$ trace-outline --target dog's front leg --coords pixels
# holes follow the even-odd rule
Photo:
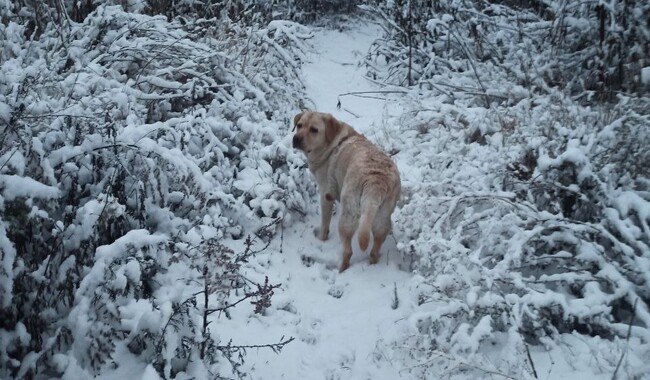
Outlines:
[[[334,204],[333,200],[329,194],[321,194],[320,200],[321,208],[321,226],[314,231],[316,236],[321,240],[325,241],[328,237],[329,233],[329,229],[332,215],[333,205]]]

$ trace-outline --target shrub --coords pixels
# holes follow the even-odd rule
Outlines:
[[[272,235],[274,226],[293,212],[304,213],[311,190],[301,169],[305,161],[278,138],[289,124],[284,115],[296,108],[302,84],[292,80],[304,54],[308,33],[296,23],[274,21],[266,27],[253,27],[224,18],[187,23],[181,16],[173,19],[127,12],[120,6],[79,2],[73,6],[87,6],[88,15],[78,22],[67,21],[65,3],[21,3],[1,5],[3,48],[0,62],[4,76],[0,80],[0,316],[0,376],[13,378],[87,376],[119,367],[115,354],[139,358],[162,376],[171,377],[180,372],[238,375],[236,354],[243,356],[246,347],[220,342],[216,324],[212,331],[202,328],[206,304],[197,303],[204,266],[196,267],[196,250],[207,250],[202,241],[241,239],[261,229]],[[246,289],[262,311],[268,304],[275,285],[271,279],[258,285],[227,282],[221,302],[229,303],[228,289]],[[238,256],[231,250],[223,250],[222,262],[238,261]],[[228,275],[211,267],[208,271],[225,282]],[[182,278],[190,282],[179,292],[171,292]],[[280,349],[287,339],[269,348]],[[245,39],[235,41],[232,32]]]

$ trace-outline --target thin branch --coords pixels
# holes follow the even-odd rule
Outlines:
[[[143,65],[135,79],[134,84],[135,82],[134,87],[138,86],[140,84],[139,79],[139,78],[144,71],[147,67],[150,64],[163,53],[167,50],[169,49],[177,43],[186,38],[185,36],[181,36],[183,37],[179,37],[173,42],[158,52],[152,57]]]
[[[222,351],[234,351],[250,349],[271,348],[274,352],[278,352],[287,344],[296,339],[292,337],[285,339],[283,335],[278,343],[271,344],[253,345],[240,345],[234,346],[229,344],[224,346],[216,346],[216,348]]]
[[[628,328],[625,347],[617,364],[615,370],[612,375],[612,380],[616,380],[616,377],[628,348],[629,346],[629,341],[631,336],[632,324],[635,318],[635,314],[637,305],[639,298],[637,298],[634,303],[628,326]]]
[[[257,294],[255,293],[246,293],[244,297],[237,301],[231,304],[228,304],[222,307],[211,309],[206,309],[206,313],[209,315],[215,312],[220,312],[225,311],[233,307],[250,298],[251,298]]]
[[[389,94],[393,93],[400,94],[408,94],[408,92],[403,90],[379,90],[377,91],[359,91],[343,93],[344,94],[339,94],[338,97],[346,96],[351,95],[358,96],[356,95],[371,94]]]
[[[16,120],[31,119],[49,118],[52,117],[54,118],[59,117],[82,118],[89,119],[94,119],[98,117],[94,116],[75,115],[69,114],[43,114],[45,115],[27,116],[22,116],[16,117]]]
[[[6,166],[14,155],[18,152],[18,148],[16,148],[10,155],[4,163],[0,167],[0,172]]]
[[[526,352],[528,360],[531,366],[533,372],[533,376],[537,379],[538,379],[538,377],[533,360],[532,361],[532,356],[531,356],[528,344],[525,344]]]

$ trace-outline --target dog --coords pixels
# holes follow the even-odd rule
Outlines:
[[[360,249],[366,252],[372,234],[373,244],[369,260],[372,265],[379,261],[379,251],[391,228],[391,216],[400,195],[401,187],[400,176],[396,166],[392,159],[362,135],[347,124],[336,119],[330,114],[310,111],[297,114],[294,118],[294,127],[295,133],[292,140],[293,147],[304,152],[307,158],[309,168],[316,179],[320,193],[321,221],[320,229],[314,230],[317,237],[323,241],[328,238],[334,200],[340,202],[339,232],[343,246],[343,256],[339,272],[343,272],[349,267],[352,254],[352,236],[357,232]]]

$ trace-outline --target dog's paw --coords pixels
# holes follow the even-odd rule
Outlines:
[[[325,230],[321,230],[321,228],[319,227],[315,227],[313,231],[315,237],[322,241],[326,241],[328,238],[329,231]]]
[[[341,273],[348,269],[350,265],[349,263],[342,263],[339,268],[339,273]]]

